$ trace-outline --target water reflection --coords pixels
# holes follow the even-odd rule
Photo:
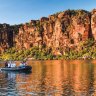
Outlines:
[[[18,72],[20,73],[16,72],[5,72],[7,71],[3,72],[3,70],[0,74],[0,96],[20,96],[23,94],[21,93],[23,92],[19,92],[18,88],[19,90],[18,86],[19,84],[23,84],[23,79],[22,82],[18,82],[15,80],[19,79],[17,77],[19,74],[20,78],[24,78],[32,72],[26,73],[22,72],[24,73],[20,72],[22,73]],[[24,90],[22,89],[20,89],[20,91]],[[25,95],[25,94],[24,93],[24,95]]]
[[[29,64],[32,65],[32,73],[15,73],[11,72],[7,73],[3,72],[0,73],[0,96],[2,95],[9,96],[93,96],[91,95],[95,96],[96,92],[96,61],[83,61],[77,60],[73,61],[69,60],[67,61],[63,60],[59,61],[60,60],[57,60],[53,61],[29,61]]]

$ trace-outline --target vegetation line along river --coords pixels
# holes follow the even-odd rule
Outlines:
[[[39,20],[32,20],[29,22],[23,24],[15,25],[4,24],[0,24],[0,59],[3,60],[10,60],[8,59],[15,60],[22,60],[28,58],[40,60],[59,59],[87,59],[96,59],[96,27],[95,29],[96,23],[96,9],[94,9],[90,12],[85,10],[64,10],[66,11],[56,13],[47,17],[43,17]]]

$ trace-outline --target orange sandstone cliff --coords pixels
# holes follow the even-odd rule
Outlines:
[[[48,17],[43,17],[39,20],[32,20],[28,23],[20,25],[14,26],[9,26],[4,27],[4,23],[3,25],[1,24],[3,27],[0,26],[0,50],[4,50],[11,47],[15,46],[17,48],[23,49],[21,48],[27,49],[31,47],[37,46],[37,47],[41,48],[45,47],[50,50],[55,54],[59,54],[60,55],[64,54],[64,51],[67,50],[75,49],[78,50],[80,42],[86,41],[87,39],[92,38],[95,40],[96,40],[96,11],[95,9],[91,12],[90,12],[83,10],[67,10],[63,12],[57,13]],[[4,35],[5,37],[2,36]]]

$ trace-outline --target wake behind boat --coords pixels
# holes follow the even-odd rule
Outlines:
[[[7,67],[1,68],[1,71],[31,71],[32,67],[30,66],[21,66],[23,67],[19,66],[17,67],[9,68]]]

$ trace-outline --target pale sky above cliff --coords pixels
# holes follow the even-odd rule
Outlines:
[[[0,23],[18,24],[27,22],[31,20],[32,19],[39,19],[44,16],[46,16],[46,17],[51,14],[53,14],[57,12],[63,11],[67,9],[84,9],[89,11],[93,9],[94,8],[96,8],[96,0],[0,0]]]

